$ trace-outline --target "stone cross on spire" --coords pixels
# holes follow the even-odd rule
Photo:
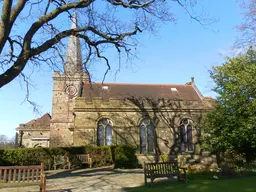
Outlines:
[[[69,40],[66,55],[66,62],[64,68],[64,72],[67,74],[81,73],[82,71],[82,63],[81,48],[80,41],[78,37],[74,36],[71,35]],[[75,11],[74,14],[72,18],[72,25],[71,27],[72,29],[77,28],[77,16]]]

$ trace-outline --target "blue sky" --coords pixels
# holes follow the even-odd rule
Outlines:
[[[232,46],[238,34],[234,27],[241,22],[242,17],[238,2],[231,0],[218,0],[212,1],[208,0],[204,0],[202,4],[199,1],[199,7],[203,6],[206,13],[211,17],[216,17],[218,21],[208,26],[204,27],[192,20],[180,9],[174,11],[178,18],[177,22],[161,26],[157,31],[157,35],[147,34],[141,36],[137,55],[139,59],[135,60],[131,63],[122,64],[120,72],[115,76],[115,71],[117,68],[117,63],[113,63],[113,71],[108,74],[105,82],[140,83],[147,83],[151,84],[155,83],[166,84],[183,84],[189,81],[194,75],[196,84],[201,91],[206,96],[212,96],[215,94],[211,90],[212,84],[208,72],[211,67],[223,63],[224,59],[223,55],[230,55]],[[0,89],[0,134],[4,134],[10,137],[14,136],[16,127],[21,123],[25,123],[32,119],[37,118],[47,112],[51,113],[52,85],[52,71],[48,69],[42,71],[35,71],[31,77],[34,87],[30,89],[30,98],[40,106],[41,114],[33,113],[33,107],[28,103],[23,101],[25,97],[26,93],[25,87],[21,80],[17,79],[9,84]],[[91,67],[92,75],[94,81],[101,81],[105,66],[103,62]]]

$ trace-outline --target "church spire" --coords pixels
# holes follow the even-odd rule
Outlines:
[[[64,68],[64,72],[68,74],[77,73],[75,72],[81,73],[82,71],[82,63],[81,48],[80,41],[78,37],[74,36],[71,35],[69,40],[66,55],[66,62]],[[77,16],[75,11],[74,14],[72,18],[72,25],[71,27],[72,29],[77,28]]]

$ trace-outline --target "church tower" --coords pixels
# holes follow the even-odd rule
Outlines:
[[[82,83],[89,80],[88,73],[83,72],[82,63],[81,49],[80,42],[79,38],[75,36],[70,36],[66,53],[66,61],[64,67],[64,75],[60,72],[54,72],[53,79],[53,86],[52,109],[52,115],[50,133],[50,146],[73,146],[74,117],[73,110],[75,106],[75,98],[81,96],[82,87]],[[75,12],[72,18],[72,29],[77,28],[77,17]]]

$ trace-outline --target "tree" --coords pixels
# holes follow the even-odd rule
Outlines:
[[[124,53],[128,56],[133,53],[133,47],[137,45],[137,41],[135,38],[139,33],[147,30],[154,30],[156,26],[160,21],[165,22],[172,22],[176,18],[172,15],[170,5],[177,5],[185,10],[191,18],[203,24],[204,20],[192,14],[193,7],[196,5],[196,0],[123,0],[40,0],[0,0],[0,4],[2,8],[0,24],[0,67],[4,70],[0,76],[0,88],[7,84],[20,75],[27,81],[26,75],[22,72],[27,65],[37,66],[41,66],[46,64],[52,68],[60,68],[59,63],[64,63],[64,59],[63,55],[65,44],[63,42],[65,38],[71,35],[79,37],[82,41],[84,46],[83,54],[85,58],[83,62],[85,69],[88,63],[95,58],[103,59],[106,63],[107,67],[107,72],[110,68],[109,58],[102,53],[109,49],[115,49],[119,54]],[[64,29],[61,24],[71,18],[74,10],[80,15],[81,19],[78,27],[73,29]]]
[[[8,138],[6,135],[0,135],[0,149],[5,148],[14,148],[15,146],[15,137],[13,137],[9,139]]]
[[[230,150],[234,151],[240,154],[245,154],[246,160],[250,161],[255,158],[256,140],[256,86],[256,51],[249,49],[246,54],[238,56],[234,58],[227,58],[227,61],[221,66],[213,67],[212,71],[210,71],[210,75],[216,85],[213,90],[218,94],[215,107],[208,115],[204,123],[204,144],[207,149],[213,152],[224,152]]]
[[[243,23],[238,26],[238,29],[241,33],[241,35],[237,40],[235,44],[237,48],[244,48],[250,46],[255,46],[256,42],[256,26],[255,22],[256,18],[256,4],[255,0],[247,0],[245,3],[244,0],[242,4],[241,5],[241,9],[243,10],[243,14],[244,16],[242,22]]]
[[[7,142],[8,139],[6,135],[0,135],[0,143],[4,143]]]

